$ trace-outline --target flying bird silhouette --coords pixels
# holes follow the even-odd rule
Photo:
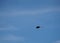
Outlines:
[[[41,26],[36,26],[36,29],[39,29],[40,27]]]

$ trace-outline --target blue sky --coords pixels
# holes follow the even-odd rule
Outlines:
[[[0,0],[0,43],[60,43],[60,2],[59,4],[60,1],[58,0]],[[39,25],[42,27],[38,30],[37,31],[35,27],[38,25]]]

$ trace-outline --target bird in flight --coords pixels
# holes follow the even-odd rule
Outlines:
[[[41,26],[36,26],[36,29],[39,29],[40,27]]]

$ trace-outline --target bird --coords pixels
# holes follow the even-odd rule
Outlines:
[[[36,26],[36,29],[39,29],[40,27],[41,26]]]

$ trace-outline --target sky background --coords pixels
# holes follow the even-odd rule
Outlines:
[[[60,0],[0,0],[0,43],[60,43]],[[41,26],[41,28],[37,30],[36,27],[37,26],[39,26],[37,25]]]

